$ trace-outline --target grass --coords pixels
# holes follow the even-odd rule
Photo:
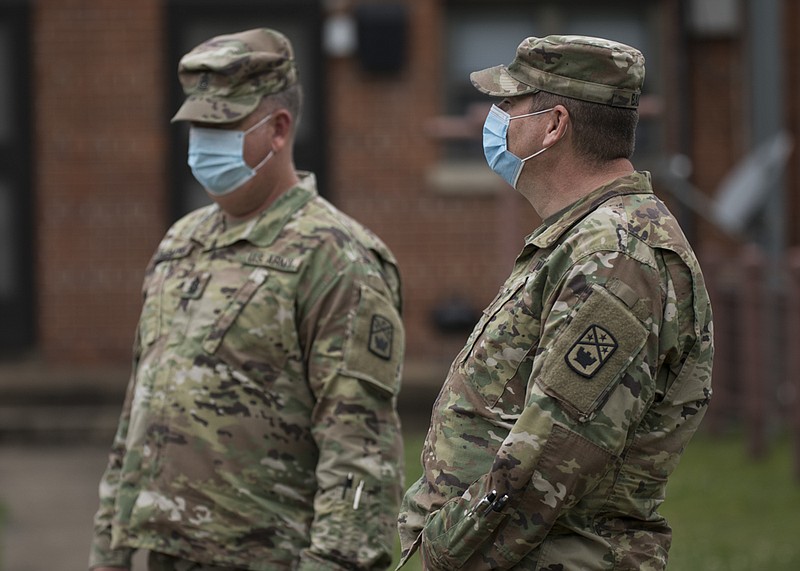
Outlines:
[[[662,511],[673,527],[673,547],[670,554],[670,569],[682,570],[727,571],[766,569],[777,571],[800,569],[800,483],[793,479],[790,444],[788,438],[774,442],[768,455],[757,463],[747,459],[743,440],[736,438],[714,439],[704,436],[691,442],[667,489],[667,498]]]
[[[800,568],[800,483],[793,479],[790,443],[786,438],[774,442],[767,457],[757,463],[746,458],[744,441],[737,437],[712,438],[706,435],[698,435],[690,444],[668,485],[666,501],[661,510],[673,526],[673,544],[670,553],[669,571],[748,571],[759,569],[774,571],[795,571]],[[407,486],[416,480],[420,475],[419,456],[423,437],[416,433],[406,435],[406,460]],[[421,571],[420,559],[416,555],[403,570]]]

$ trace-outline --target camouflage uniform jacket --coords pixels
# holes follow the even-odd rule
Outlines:
[[[396,406],[404,349],[404,332],[400,316],[400,286],[394,258],[379,239],[318,196],[313,175],[305,174],[300,182],[254,220],[226,229],[221,211],[215,204],[191,213],[171,227],[149,264],[143,289],[144,303],[138,329],[132,378],[101,489],[90,566],[129,565],[133,548],[143,548],[207,564],[253,570],[385,569],[391,562],[397,510],[402,492],[402,443]]]
[[[621,178],[583,198],[529,236],[510,276],[487,309],[454,362],[436,402],[422,455],[423,475],[406,493],[398,523],[405,558],[419,547],[427,570],[486,569],[555,570],[653,570],[665,568],[672,530],[657,511],[664,498],[665,483],[709,404],[713,343],[710,305],[700,268],[675,219],[652,192],[648,173],[634,173]]]

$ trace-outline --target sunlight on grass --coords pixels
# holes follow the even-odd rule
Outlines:
[[[768,569],[772,571],[795,571],[800,568],[800,484],[792,479],[792,460],[788,438],[774,442],[767,457],[758,462],[749,461],[745,453],[745,444],[741,438],[730,437],[717,439],[702,434],[691,442],[668,486],[667,497],[662,509],[673,528],[673,541],[668,569],[678,571],[751,571],[757,569]],[[424,436],[421,432],[409,432],[406,436],[406,487],[415,481],[421,473],[419,456]],[[422,571],[416,555],[403,570]],[[396,561],[399,557],[399,546],[396,550]]]

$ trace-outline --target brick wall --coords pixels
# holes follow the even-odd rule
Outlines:
[[[168,220],[167,174],[164,162],[169,114],[162,106],[167,91],[163,12],[166,0],[40,0],[33,4],[35,83],[35,171],[39,348],[52,363],[126,364],[139,307],[139,290],[144,267]],[[462,296],[477,311],[486,306],[509,270],[526,234],[539,223],[534,212],[520,196],[506,189],[480,194],[442,194],[427,182],[442,158],[440,142],[430,136],[430,123],[444,109],[440,78],[443,2],[407,0],[411,21],[406,63],[400,72],[379,77],[363,71],[357,58],[326,59],[324,92],[328,118],[328,196],[342,209],[368,225],[385,240],[397,256],[403,273],[409,364],[432,363],[439,370],[447,365],[463,342],[466,333],[443,335],[432,325],[431,312],[444,300]],[[691,89],[691,134],[695,185],[711,190],[744,151],[742,40],[697,40],[690,46],[687,88]],[[797,98],[787,97],[793,125],[797,123]],[[719,240],[719,236],[704,226],[700,240]],[[786,25],[796,29],[798,14],[794,8]],[[798,79],[793,71],[786,82],[794,86]],[[786,33],[790,44],[797,44],[796,34]]]
[[[404,316],[407,330],[409,363],[412,369],[418,362],[449,363],[465,339],[466,333],[443,335],[432,324],[431,313],[438,304],[454,297],[462,297],[477,310],[484,308],[506,276],[527,232],[536,226],[532,219],[523,232],[521,219],[536,217],[529,205],[511,191],[478,196],[441,194],[426,182],[441,158],[440,143],[429,135],[431,121],[443,112],[440,76],[442,9],[437,2],[409,2],[411,23],[407,64],[400,73],[378,77],[362,71],[357,58],[330,61],[327,82],[330,89],[331,130],[328,147],[333,201],[345,211],[367,224],[386,241],[398,258],[403,276],[405,300]],[[510,250],[503,239],[510,231],[515,233]]]
[[[693,165],[692,181],[695,186],[712,196],[727,173],[746,153],[748,133],[745,85],[742,78],[747,76],[746,63],[741,55],[743,48],[740,39],[733,38],[701,39],[692,42],[689,53],[689,84],[691,88],[690,128],[691,154]],[[727,249],[735,246],[731,239],[708,223],[700,221],[700,242],[717,242],[719,247]]]
[[[92,363],[127,362],[137,316],[142,270],[164,229],[165,207],[164,129],[161,19],[159,0],[123,2],[116,0],[40,0],[33,4],[34,66],[35,175],[39,348],[46,359],[58,363]]]

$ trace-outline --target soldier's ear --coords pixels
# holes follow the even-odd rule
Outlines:
[[[547,128],[543,145],[550,146],[565,136],[569,124],[571,120],[568,110],[562,105],[556,105],[548,116]]]
[[[280,109],[273,112],[272,122],[273,128],[272,136],[273,148],[274,152],[278,152],[290,141],[293,130],[294,119],[289,111],[285,109]]]

